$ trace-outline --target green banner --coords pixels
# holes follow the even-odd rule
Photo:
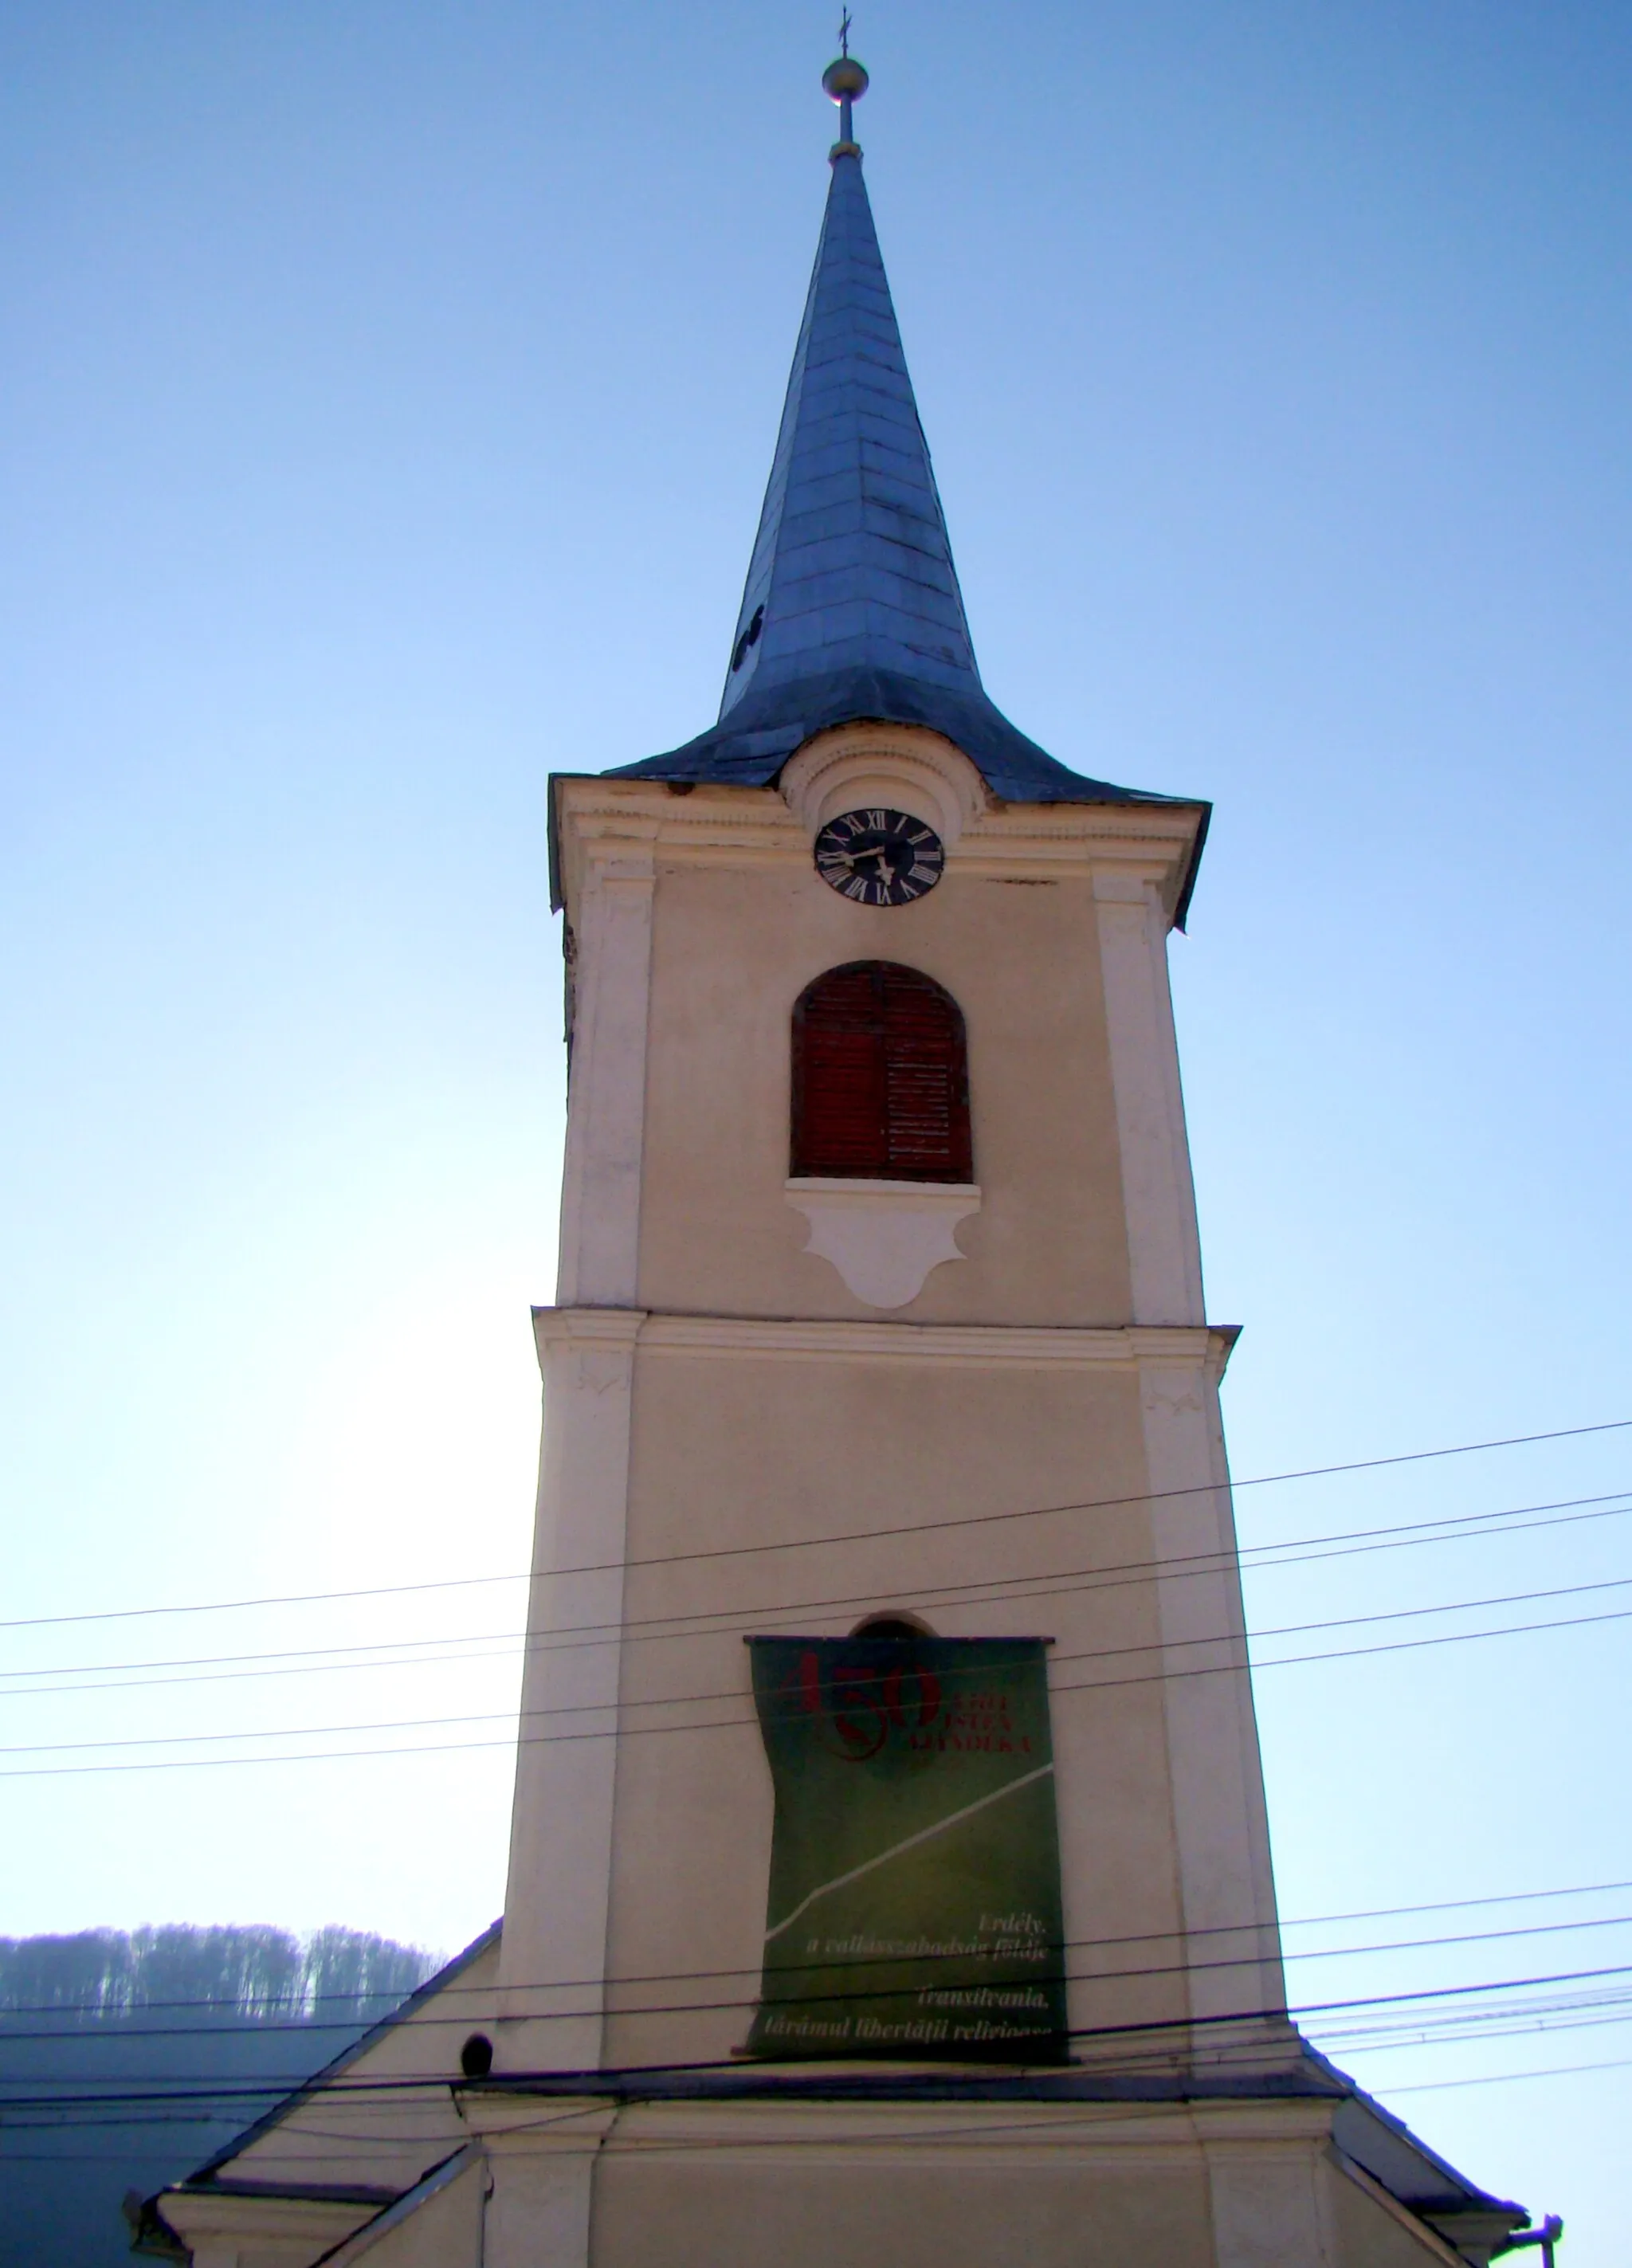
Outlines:
[[[1067,2045],[1059,1857],[1043,1640],[863,1637],[842,1639],[751,1638],[755,1702],[774,1782],[775,1815],[761,1995],[746,2051],[768,2057],[1062,2060]]]

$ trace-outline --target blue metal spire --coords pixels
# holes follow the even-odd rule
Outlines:
[[[996,709],[981,687],[926,440],[920,423],[852,131],[851,105],[866,89],[867,73],[848,53],[830,65],[822,84],[842,110],[827,202],[761,520],[735,630],[717,724],[679,749],[620,769],[616,776],[769,785],[801,742],[827,726],[866,718],[923,725],[942,733],[973,760],[994,793],[1013,802],[1174,802],[1076,775],[1026,738]]]
[[[894,672],[978,699],[981,689],[946,530],[877,240],[857,148],[842,139],[834,152],[829,195],[758,534],[739,616],[720,711],[722,721],[752,692],[853,666]]]

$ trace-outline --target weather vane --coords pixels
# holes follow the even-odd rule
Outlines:
[[[842,11],[839,34],[842,57],[847,59],[849,55],[848,40],[852,20],[850,12],[847,6]]]

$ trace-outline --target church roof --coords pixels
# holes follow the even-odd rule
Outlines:
[[[981,682],[945,523],[880,254],[857,147],[848,136],[834,148],[827,202],[757,535],[733,637],[717,723],[690,741],[609,776],[750,785],[771,784],[795,748],[824,727],[865,718],[923,725],[942,733],[971,757],[996,796],[1018,803],[1197,804],[1197,799],[1148,794],[1076,774],[1018,731],[991,701]]]
[[[876,236],[858,151],[842,151],[832,159],[829,194],[770,475],[721,699],[722,723],[754,694],[856,667],[886,671],[976,701],[981,690],[949,540]]]

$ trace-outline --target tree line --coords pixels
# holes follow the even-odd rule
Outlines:
[[[221,2016],[252,2021],[344,2021],[349,2015],[380,2014],[404,1998],[439,1966],[438,1955],[369,1933],[331,1926],[302,1939],[276,1926],[170,1925],[123,1931],[103,1927],[69,1934],[0,1939],[0,2014],[42,2011],[93,2020],[136,2016],[149,2007],[194,2002]]]

